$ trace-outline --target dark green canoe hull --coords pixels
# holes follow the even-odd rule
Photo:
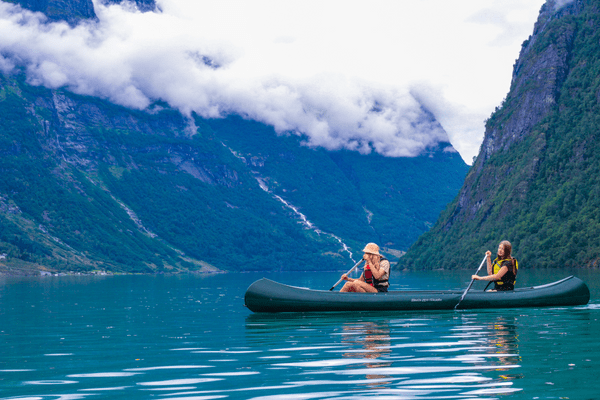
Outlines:
[[[314,312],[337,311],[375,311],[432,310],[452,310],[458,304],[463,292],[455,290],[439,291],[406,290],[383,293],[342,293],[335,291],[314,290],[286,285],[263,278],[250,285],[245,294],[245,304],[252,312]],[[589,302],[590,293],[586,284],[577,277],[571,276],[559,281],[539,286],[515,289],[514,291],[498,292],[469,291],[458,307],[460,309],[483,309],[585,305]]]

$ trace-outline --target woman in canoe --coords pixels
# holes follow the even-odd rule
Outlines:
[[[483,277],[476,275],[472,275],[472,279],[476,280],[491,281],[495,284],[494,290],[501,291],[513,290],[518,269],[518,263],[516,259],[511,256],[512,247],[510,242],[506,241],[502,241],[498,248],[498,253],[496,259],[492,261],[490,251],[486,251],[487,259],[487,269],[488,275]]]
[[[342,275],[342,279],[346,281],[340,292],[368,292],[372,293],[383,292],[387,292],[389,285],[390,263],[386,258],[379,254],[379,246],[374,243],[368,243],[363,250],[364,254],[363,258],[365,261],[363,272],[358,279],[353,279],[344,274]]]

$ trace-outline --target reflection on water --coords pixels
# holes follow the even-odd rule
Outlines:
[[[345,323],[343,326],[342,343],[347,344],[352,350],[343,353],[343,357],[359,357],[368,360],[374,360],[385,356],[391,353],[390,342],[391,344],[389,321],[384,320],[378,322],[370,321],[359,323]],[[388,380],[390,376],[377,374],[376,368],[389,367],[392,363],[382,363],[366,362],[365,368],[373,368],[374,372],[365,376],[370,389],[381,389],[392,383]]]
[[[438,314],[428,313],[407,318],[360,315],[359,320],[347,320],[346,315],[332,314],[326,317],[253,315],[246,319],[248,341],[254,343],[280,345],[270,350],[290,354],[286,360],[269,358],[262,359],[271,362],[263,368],[278,368],[294,387],[293,391],[300,398],[351,398],[376,395],[412,399],[437,397],[463,399],[483,394],[506,395],[522,391],[515,383],[521,376],[517,327],[513,317],[494,315],[482,324],[478,315],[457,314],[453,311]],[[276,395],[256,397],[262,399],[276,398]],[[278,396],[288,392],[283,385]],[[315,343],[314,347],[307,347],[306,342]]]
[[[500,317],[493,326],[488,327],[488,329],[492,330],[495,334],[490,341],[495,350],[496,353],[502,356],[498,359],[499,365],[509,365],[520,364],[522,361],[518,353],[518,335],[514,317],[509,319],[513,320],[511,321],[507,318]],[[508,380],[513,380],[522,378],[522,374],[519,373],[515,374],[509,369],[501,369],[500,367],[499,371],[506,371],[507,373],[499,376],[503,379]]]
[[[85,278],[71,282],[67,280],[24,280],[0,286],[0,399],[39,400],[101,398],[134,400],[139,399],[358,399],[370,397],[385,399],[523,399],[594,398],[596,391],[589,384],[600,369],[600,345],[597,339],[600,328],[600,306],[594,302],[584,307],[533,309],[386,313],[252,314],[243,307],[243,293],[253,277],[227,275],[207,279],[196,277],[135,277]]]

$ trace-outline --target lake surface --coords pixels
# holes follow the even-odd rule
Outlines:
[[[225,274],[213,276],[0,277],[0,398],[5,399],[254,399],[428,399],[599,399],[600,393],[597,382],[600,371],[600,270],[584,270],[574,273],[588,283],[593,297],[587,306],[512,310],[369,313],[290,314],[267,315],[253,314],[243,306],[243,296],[249,284],[263,276],[285,283],[327,290],[339,277],[340,273]],[[466,289],[472,271],[438,272],[392,273],[392,289]],[[574,271],[530,270],[520,274],[517,286],[542,284],[568,276]],[[484,285],[477,281],[472,290],[482,290]]]

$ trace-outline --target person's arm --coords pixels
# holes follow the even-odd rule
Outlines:
[[[355,280],[365,281],[364,278],[364,273],[357,279],[351,278],[346,275],[348,274],[343,274],[342,277],[342,279],[347,281],[350,282],[357,281]]]
[[[487,259],[487,271],[488,275],[492,275],[493,273],[491,259],[491,251],[488,250],[486,253]]]
[[[508,268],[504,265],[496,274],[492,274],[487,276],[481,277],[477,275],[472,275],[472,279],[486,281],[498,281],[508,272]]]

